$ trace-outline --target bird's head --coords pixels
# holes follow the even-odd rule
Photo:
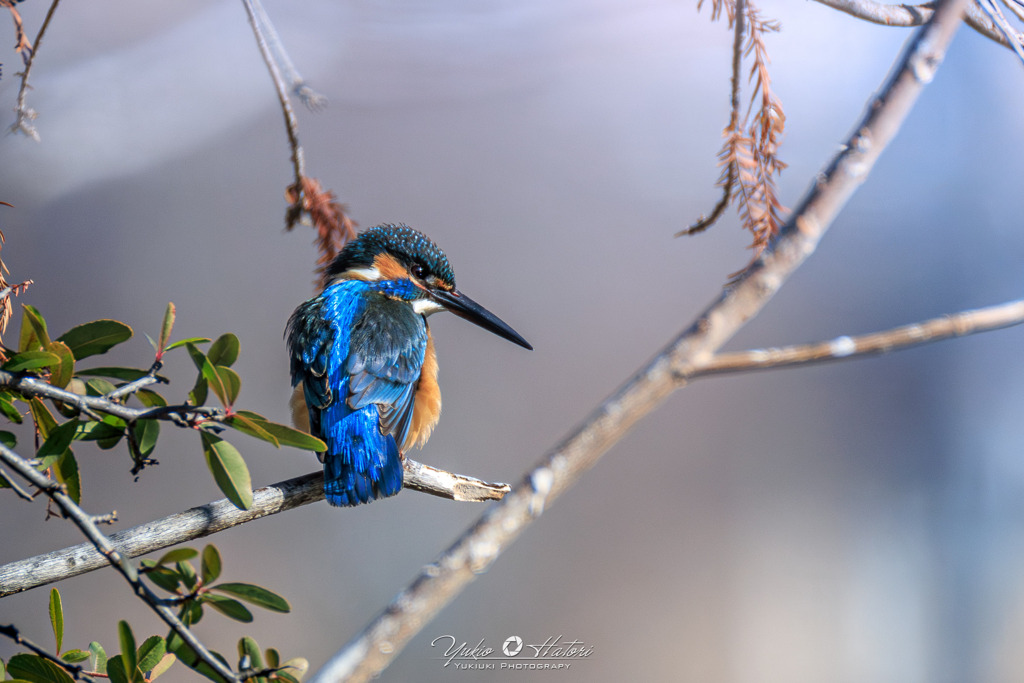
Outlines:
[[[388,224],[370,228],[348,243],[327,268],[326,275],[328,282],[346,279],[358,279],[373,282],[408,280],[422,293],[410,303],[419,314],[426,315],[446,310],[531,351],[533,347],[509,326],[489,311],[456,289],[454,273],[444,252],[424,234],[403,224]]]

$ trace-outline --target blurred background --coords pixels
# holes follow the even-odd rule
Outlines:
[[[1017,681],[1024,671],[1024,372],[1018,328],[867,360],[702,381],[679,392],[640,425],[410,644],[381,678],[390,681],[527,680],[568,681]],[[461,473],[513,482],[717,296],[728,275],[747,264],[749,238],[731,212],[706,235],[672,238],[718,200],[716,155],[728,114],[731,32],[693,2],[602,0],[265,2],[299,70],[331,103],[320,114],[298,109],[309,174],[337,193],[362,227],[399,220],[424,230],[447,251],[462,289],[514,326],[537,348],[531,354],[452,316],[433,317],[445,411],[429,445],[411,457]],[[60,6],[34,66],[29,104],[38,111],[39,144],[15,134],[0,137],[0,198],[16,206],[0,211],[10,281],[36,280],[25,295],[57,333],[97,317],[124,320],[137,332],[109,361],[147,368],[166,302],[178,305],[177,338],[233,332],[241,338],[242,406],[285,422],[289,387],[282,332],[293,307],[314,292],[312,230],[283,231],[284,189],[292,180],[281,114],[240,3],[235,0],[158,3],[106,0]],[[904,128],[813,256],[728,349],[780,345],[871,331],[1020,297],[1024,279],[1022,163],[1024,70],[1010,52],[964,28]],[[217,534],[227,580],[263,584],[291,600],[291,615],[258,612],[249,626],[209,613],[195,629],[206,644],[230,656],[243,633],[318,667],[486,509],[407,492],[393,499],[344,511],[319,503]],[[911,31],[870,25],[816,4],[764,0],[758,5],[784,29],[768,38],[774,85],[787,114],[781,199],[793,207],[860,116]],[[96,514],[118,510],[118,530],[222,497],[206,468],[196,436],[165,428],[153,467],[133,482],[127,452],[78,447],[86,509]],[[111,570],[63,582],[67,649],[98,639],[116,653],[116,620],[129,618],[139,638],[166,631]],[[552,637],[584,641],[594,653],[563,672],[461,672],[445,667],[431,641],[444,635],[497,648],[511,634],[533,644]],[[45,518],[45,504],[0,495],[0,563],[81,542],[71,524]],[[315,456],[233,435],[259,486],[315,470]],[[16,623],[27,637],[51,646],[45,587],[0,600],[0,623]],[[168,357],[169,398],[184,399],[195,372],[181,350]],[[8,46],[0,86],[0,107],[12,122],[20,59]],[[48,4],[37,0],[18,5],[34,38]],[[193,679],[178,665],[166,680]],[[3,45],[15,42],[5,18]],[[4,660],[17,649],[0,640]]]

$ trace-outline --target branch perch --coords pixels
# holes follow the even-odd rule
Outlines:
[[[322,500],[324,496],[322,470],[254,490],[253,506],[248,510],[241,510],[227,499],[222,499],[112,534],[108,537],[111,544],[124,557],[133,558],[171,546],[201,538],[250,521]],[[0,598],[102,568],[109,562],[91,542],[78,545],[0,566]],[[510,489],[510,485],[484,482],[478,479],[443,471],[405,458],[405,487],[456,501],[480,501],[501,499]]]
[[[591,414],[583,424],[545,456],[508,495],[492,507],[432,564],[427,567],[404,589],[360,633],[327,661],[311,682],[366,681],[382,671],[415,634],[503,552],[537,517],[643,417],[660,405],[681,384],[676,378],[709,359],[729,338],[764,307],[789,276],[813,252],[825,231],[853,192],[865,179],[883,149],[892,140],[922,89],[932,79],[961,20],[967,0],[947,0],[939,5],[930,22],[914,34],[895,71],[874,98],[850,139],[811,188],[772,246],[719,297],[697,320]]]

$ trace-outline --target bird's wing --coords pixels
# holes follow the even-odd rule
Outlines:
[[[332,403],[334,396],[328,377],[331,354],[335,345],[335,334],[324,313],[325,297],[321,296],[302,303],[293,314],[288,323],[287,333],[292,386],[301,384],[306,405],[309,410],[310,430],[313,435],[322,436],[320,428],[320,412]]]
[[[381,299],[368,302],[351,331],[346,370],[349,376],[347,402],[351,409],[356,410],[375,403],[378,407],[381,433],[393,435],[397,444],[402,448],[407,438],[413,412],[415,389],[423,364],[427,346],[427,330],[424,318],[402,302]]]

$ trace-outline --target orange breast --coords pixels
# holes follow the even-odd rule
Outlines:
[[[438,367],[435,349],[431,333],[428,327],[428,335],[426,351],[420,377],[417,383],[410,428],[402,450],[404,451],[414,446],[423,446],[428,440],[433,429],[438,422],[441,410],[441,395],[437,378],[438,374]]]

